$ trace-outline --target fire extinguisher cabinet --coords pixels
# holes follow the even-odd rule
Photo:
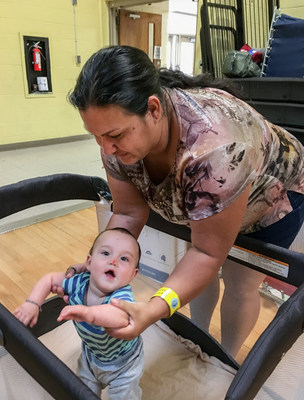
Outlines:
[[[23,36],[25,57],[26,75],[28,87],[28,94],[39,94],[52,93],[52,89],[51,72],[50,62],[49,39],[45,37],[29,36]]]

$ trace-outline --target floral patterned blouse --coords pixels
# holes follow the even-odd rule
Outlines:
[[[138,188],[151,208],[170,222],[189,225],[189,220],[200,220],[220,212],[231,204],[244,190],[250,183],[252,184],[247,209],[242,223],[241,232],[246,233],[254,232],[279,220],[292,210],[286,191],[293,191],[304,193],[304,149],[300,142],[285,130],[265,120],[262,116],[246,103],[224,91],[212,88],[186,90],[166,89],[177,114],[180,137],[174,164],[169,174],[163,182],[158,185],[152,183],[142,161],[127,166],[114,156],[102,155],[104,166],[109,174],[119,180],[129,180]]]

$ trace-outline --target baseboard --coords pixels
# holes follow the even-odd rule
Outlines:
[[[88,134],[85,134],[81,135],[77,135],[65,137],[48,139],[42,140],[24,142],[20,142],[9,144],[0,145],[0,152],[3,151],[15,150],[28,148],[46,146],[72,142],[76,141],[87,140],[94,140],[93,136]]]
[[[19,212],[11,216],[4,218],[0,221],[0,234],[8,232],[48,220],[72,213],[78,211],[89,208],[94,206],[94,202],[86,200],[78,200],[74,201],[72,205],[70,201],[66,201],[71,204],[62,204],[66,202],[61,202],[38,206],[24,211]]]

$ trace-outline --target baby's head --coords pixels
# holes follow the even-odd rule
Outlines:
[[[127,230],[123,228],[111,228],[100,233],[96,238],[91,248],[88,256],[86,265],[91,274],[91,284],[94,284],[96,288],[106,294],[118,289],[129,284],[136,275],[138,271],[141,253],[139,244],[133,235]]]
[[[133,236],[131,232],[124,228],[120,227],[114,227],[116,228],[112,228],[106,229],[98,234],[93,243],[89,252],[90,255],[92,255],[95,246],[104,233],[109,232],[120,232],[125,235],[129,236],[129,240],[135,244],[135,248],[137,249],[137,257],[136,254],[136,250],[134,253],[135,259],[137,259],[136,268],[139,268],[139,263],[141,255],[141,249],[139,244],[135,237]],[[130,246],[130,251],[132,246],[133,248],[133,246],[134,245]]]

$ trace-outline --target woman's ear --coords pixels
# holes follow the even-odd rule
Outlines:
[[[157,120],[161,119],[162,115],[163,115],[161,102],[160,101],[158,97],[154,95],[153,95],[148,98],[148,110],[153,118]]]

